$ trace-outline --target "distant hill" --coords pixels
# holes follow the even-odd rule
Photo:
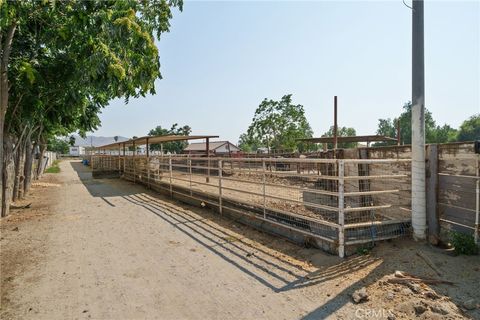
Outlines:
[[[78,146],[95,146],[95,147],[113,143],[115,142],[114,137],[92,136],[86,136],[86,138],[83,138],[77,135],[74,135],[75,141],[75,145]],[[119,136],[117,142],[121,142],[129,140],[129,138]]]

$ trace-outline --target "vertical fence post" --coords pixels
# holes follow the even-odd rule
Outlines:
[[[121,168],[121,151],[120,146],[119,144],[118,155],[118,170],[120,174]]]
[[[149,189],[151,188],[150,181],[150,156],[149,147],[150,149],[149,142],[149,138],[146,138],[146,157],[147,175],[147,185]]]
[[[125,176],[125,172],[126,168],[125,170],[126,160],[126,152],[125,143],[123,143],[123,176]]]
[[[223,214],[222,201],[222,172],[223,168],[222,164],[222,160],[218,160],[218,174],[219,198],[219,213],[222,214]]]
[[[190,156],[189,156],[188,160],[189,176],[189,184],[190,196],[193,196],[192,185],[192,162]]]
[[[170,187],[170,191],[171,197],[173,197],[173,193],[172,178],[173,173],[172,170],[172,158],[170,154],[169,156],[169,175]]]
[[[133,153],[132,157],[133,161],[133,181],[135,184],[136,178],[136,163],[135,159],[136,151],[135,139],[133,142]]]
[[[344,218],[344,160],[338,160],[338,218],[338,222],[339,226],[338,231],[338,249],[339,255],[342,259],[345,255],[345,249]]]
[[[266,170],[265,161],[266,160],[262,159],[262,171],[263,175],[262,185],[263,203],[263,211],[264,219],[266,219]]]
[[[427,188],[426,199],[427,211],[428,233],[428,239],[431,244],[437,245],[439,241],[440,231],[439,220],[437,208],[438,170],[438,148],[436,144],[427,145],[428,168],[427,169]]]
[[[209,148],[210,150],[209,143],[209,138],[206,138],[206,147],[207,165],[207,173],[206,182],[209,183],[210,181],[210,155]]]
[[[147,157],[146,163],[147,167],[147,185],[149,189],[151,188],[151,184],[150,179],[151,179],[150,168],[150,157]]]
[[[476,177],[477,175],[476,182],[476,207],[475,228],[475,233],[474,235],[475,241],[478,245],[479,244],[479,240],[480,226],[479,227],[480,219],[480,189],[480,155],[476,154]]]

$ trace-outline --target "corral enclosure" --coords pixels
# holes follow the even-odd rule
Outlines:
[[[448,231],[455,231],[474,235],[478,244],[479,240],[479,217],[480,197],[479,193],[480,165],[480,154],[475,152],[475,142],[459,142],[457,143],[436,144],[426,145],[427,181],[427,208],[429,216],[438,221],[441,228],[439,236],[444,241],[448,241]],[[411,146],[390,146],[364,149],[369,159],[383,159],[388,158],[403,159],[411,157]]]
[[[168,194],[182,201],[212,207],[221,212],[242,217],[245,222],[275,233],[288,236],[296,241],[313,238],[317,245],[329,251],[342,253],[350,245],[391,238],[408,233],[411,219],[410,168],[411,147],[407,145],[333,150],[308,154],[301,157],[297,154],[285,154],[281,157],[260,157],[252,155],[242,158],[224,158],[192,157],[185,155],[134,155],[134,152],[104,151],[91,157],[94,175],[113,174]],[[473,142],[427,145],[427,213],[429,225],[429,235],[448,242],[448,232],[452,230],[474,235],[478,243],[479,223],[479,167],[480,161]]]
[[[119,155],[96,155],[91,158],[95,177],[110,172],[119,172],[123,178],[181,199],[190,199],[189,203],[215,208],[221,213],[245,216],[247,220],[258,220],[262,228],[281,234],[286,230],[314,241],[315,245],[344,256],[351,246],[369,242],[397,237],[408,232],[410,221],[410,159],[314,159],[286,158],[217,158],[178,156],[125,156]]]

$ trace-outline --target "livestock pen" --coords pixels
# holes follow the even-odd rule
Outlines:
[[[91,161],[94,177],[113,172],[125,179],[190,203],[213,208],[221,214],[243,216],[243,221],[277,234],[289,236],[287,230],[297,237],[301,237],[328,251],[337,253],[342,257],[353,252],[355,246],[405,235],[409,230],[411,217],[410,204],[410,159],[311,159],[289,158],[220,158],[180,155],[124,155],[119,152],[115,154],[103,154],[93,155]]]

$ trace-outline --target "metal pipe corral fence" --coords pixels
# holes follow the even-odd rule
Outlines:
[[[377,160],[351,159],[234,158],[214,158],[175,156],[119,156],[102,155],[93,155],[92,160],[93,175],[114,174],[130,181],[141,184],[174,197],[187,198],[215,209],[221,214],[230,213],[240,214],[277,228],[289,230],[318,242],[321,247],[337,253],[342,257],[352,252],[349,248],[356,245],[362,245],[381,240],[394,238],[408,233],[411,219],[410,159],[383,159]]]

